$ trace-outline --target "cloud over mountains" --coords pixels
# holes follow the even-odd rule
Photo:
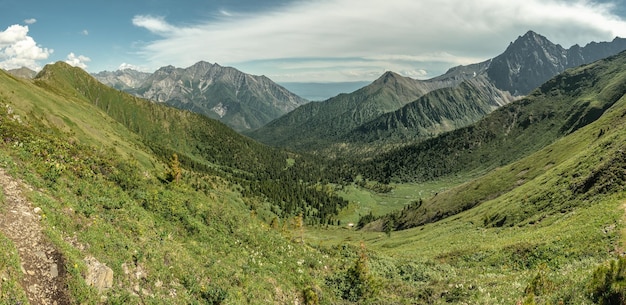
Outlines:
[[[37,44],[32,37],[28,36],[29,26],[17,25],[18,24],[9,26],[5,31],[0,31],[0,68],[7,69],[11,69],[23,67],[27,67],[34,70],[39,70],[40,68],[38,61],[45,60],[53,53],[53,49],[44,48],[38,45]],[[34,20],[26,20],[31,21],[34,23]]]
[[[185,66],[200,60],[209,60],[224,64],[261,70],[270,66],[279,66],[283,63],[332,66],[321,73],[311,67],[295,68],[291,65],[269,76],[279,79],[288,79],[290,75],[302,75],[330,80],[360,75],[367,76],[387,70],[406,70],[409,74],[420,75],[425,71],[483,60],[501,52],[502,41],[511,40],[528,30],[534,30],[565,46],[601,39],[609,40],[617,36],[626,36],[626,22],[612,13],[612,5],[583,0],[575,1],[549,0],[474,1],[448,0],[398,0],[390,2],[381,2],[377,0],[322,0],[318,1],[297,1],[275,9],[252,13],[229,12],[194,24],[171,24],[163,16],[136,15],[132,23],[155,34],[158,38],[145,44],[140,52],[157,67],[166,64]],[[350,67],[333,67],[339,60],[350,63]],[[447,54],[430,62],[438,54]]]

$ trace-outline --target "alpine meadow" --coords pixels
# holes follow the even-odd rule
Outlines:
[[[565,49],[531,30],[510,44],[501,55],[480,63],[454,67],[437,77],[421,81],[388,71],[364,87],[317,102],[309,102],[263,76],[250,75],[230,67],[200,61],[189,68],[164,67],[153,73],[125,70],[92,74],[61,61],[47,65],[35,74],[27,68],[0,72],[0,246],[0,304],[540,304],[626,304],[626,42],[622,39]]]

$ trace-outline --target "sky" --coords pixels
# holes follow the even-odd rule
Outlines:
[[[372,81],[388,70],[420,80],[434,77],[457,65],[480,62],[502,53],[511,42],[531,29],[566,48],[575,44],[584,45],[592,41],[611,41],[615,36],[626,37],[626,0],[385,0],[170,0],[81,1],[71,0],[0,0],[0,68],[11,69],[23,66],[39,71],[47,63],[64,61],[93,73],[129,68],[151,73],[163,66],[188,67],[201,60],[234,67],[246,73],[266,76],[277,82],[329,82]]]

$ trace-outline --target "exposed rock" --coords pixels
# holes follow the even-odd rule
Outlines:
[[[553,43],[545,37],[534,32],[530,31],[510,44],[504,53],[491,60],[487,73],[499,89],[508,91],[515,95],[525,95],[554,76],[569,68],[592,62],[602,58],[614,55],[626,49],[626,39],[616,38],[610,42],[592,42],[583,47],[575,45],[568,49]]]
[[[294,94],[266,77],[247,74],[231,67],[223,67],[217,64],[201,61],[185,69],[172,66],[163,67],[151,74],[144,74],[130,70],[111,72],[102,72],[94,75],[99,81],[110,86],[158,103],[164,103],[177,108],[190,110],[220,121],[236,130],[241,131],[257,128],[304,104],[309,102]]]
[[[104,264],[100,263],[97,259],[91,256],[87,256],[84,260],[88,268],[87,274],[85,280],[88,285],[95,287],[101,292],[112,287],[113,285],[113,270],[109,267]]]

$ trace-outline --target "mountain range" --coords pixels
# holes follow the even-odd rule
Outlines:
[[[448,76],[427,81],[414,80],[389,72],[356,93],[336,97],[355,109],[347,110],[340,102],[330,103],[337,112],[338,125],[358,127],[372,122],[357,138],[374,129],[383,137],[391,137],[384,127],[415,129],[431,138],[386,151],[373,151],[371,158],[343,160],[297,153],[264,145],[207,116],[150,101],[104,85],[84,71],[62,62],[48,65],[31,80],[0,71],[0,245],[1,303],[84,304],[443,304],[620,304],[624,298],[624,196],[626,177],[626,51],[616,55],[558,73],[521,98],[497,87],[488,76],[488,62],[451,69]],[[346,224],[347,215],[361,216],[363,231]],[[436,114],[423,124],[399,125],[431,112]],[[481,118],[473,123],[458,121],[462,113]],[[425,126],[443,129],[446,125],[454,131],[427,133]],[[54,296],[44,300],[33,298],[38,291]],[[300,106],[315,115],[325,110]],[[95,286],[93,278],[101,278],[104,285]],[[54,251],[38,251],[41,243]],[[29,234],[14,229],[28,227]]]
[[[518,37],[501,55],[483,62],[451,68],[443,75],[427,80],[416,80],[388,72],[368,86],[349,94],[342,94],[319,103],[307,104],[260,128],[245,134],[270,145],[286,147],[302,151],[323,152],[334,154],[341,151],[351,155],[367,153],[375,146],[375,150],[407,144],[406,140],[421,140],[443,132],[455,129],[476,121],[486,114],[526,94],[547,80],[570,67],[590,62],[626,49],[626,39],[616,38],[611,42],[591,43],[583,47],[575,46],[566,50],[533,31],[528,31],[525,35]]]
[[[163,67],[151,74],[134,71],[129,69],[111,72],[106,71],[94,74],[97,79],[110,86],[122,90],[158,103],[162,103],[182,109],[190,110],[221,121],[237,131],[255,129],[308,102],[265,77],[246,74],[232,67],[224,67],[206,62],[199,62],[187,68],[178,68],[171,66]]]

